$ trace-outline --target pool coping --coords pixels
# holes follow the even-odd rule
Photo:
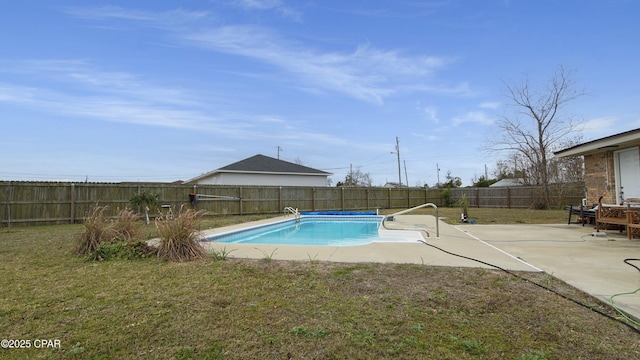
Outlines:
[[[348,262],[409,263],[439,266],[490,267],[467,259],[455,257],[430,247],[419,241],[426,238],[421,235],[416,239],[407,241],[389,242],[373,242],[369,244],[352,246],[278,245],[262,244],[225,243],[213,241],[204,241],[200,243],[209,251],[225,251],[233,258],[308,261],[319,261]],[[440,238],[435,237],[435,217],[428,215],[401,215],[395,217],[395,221],[385,223],[391,230],[382,229],[381,231],[392,233],[408,232],[416,234],[425,229],[432,236],[426,239],[430,243],[440,246],[443,250],[452,251],[463,248],[463,255],[471,256],[492,257],[497,265],[507,269],[523,271],[540,271],[536,267],[514,257],[486,244],[479,242],[471,237],[463,235],[451,225],[440,222]],[[291,215],[205,230],[202,233],[203,237],[228,233],[249,228],[255,228],[293,219]]]
[[[303,214],[298,218],[289,216],[277,218],[273,221],[260,222],[259,224],[251,225],[251,223],[244,223],[248,226],[240,227],[230,226],[228,230],[219,233],[208,230],[202,232],[201,243],[216,242],[222,238],[253,231],[268,227],[296,221],[299,219],[304,221],[323,220],[321,221],[351,220],[355,219],[362,220],[367,220],[374,219],[379,222],[385,217],[381,215],[366,214],[364,215],[335,215]],[[392,230],[384,229],[380,223],[378,233],[382,239],[378,240],[374,240],[369,243],[379,243],[390,242],[394,243],[409,242],[414,242],[425,239],[418,230]],[[228,242],[220,241],[220,243],[229,244],[244,244],[236,242]],[[335,245],[338,246],[363,246],[368,244],[358,244],[356,245]],[[263,244],[245,243],[249,245],[261,245]],[[298,246],[317,246],[311,245],[301,244]],[[286,245],[284,244],[273,244],[274,246],[279,245]],[[316,245],[319,246],[330,246],[328,245]]]

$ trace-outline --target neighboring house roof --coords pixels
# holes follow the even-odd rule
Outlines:
[[[555,152],[554,154],[559,157],[564,157],[586,155],[611,150],[622,149],[640,145],[640,128],[613,135],[587,142],[562,150]]]
[[[330,176],[334,174],[320,170],[289,162],[259,154],[239,161],[201,175],[190,180],[187,182],[192,182],[219,173],[236,173],[259,174],[278,174],[301,175]]]
[[[491,184],[489,187],[506,187],[519,186],[523,186],[523,182],[522,179],[518,179],[507,178],[499,180],[495,183]]]
[[[216,171],[221,172],[255,172],[278,173],[301,174],[326,175],[331,175],[333,174],[301,165],[281,160],[259,154],[254,156],[220,168]]]

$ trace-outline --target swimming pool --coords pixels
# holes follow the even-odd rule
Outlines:
[[[414,242],[420,239],[420,233],[415,231],[397,231],[381,230],[380,226],[383,216],[302,216],[298,219],[291,219],[275,223],[216,235],[209,236],[204,240],[222,243],[260,244],[291,245],[332,246],[353,246],[364,245],[374,242],[398,242],[409,241]]]

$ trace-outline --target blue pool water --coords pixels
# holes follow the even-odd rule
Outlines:
[[[298,222],[294,219],[269,225],[218,235],[210,236],[205,240],[226,243],[267,244],[297,245],[348,246],[362,245],[381,240],[378,230],[383,216],[323,216],[311,217],[303,216]]]

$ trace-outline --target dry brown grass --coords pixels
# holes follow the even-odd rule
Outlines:
[[[76,252],[81,255],[87,255],[97,250],[102,242],[108,239],[112,239],[115,234],[104,214],[104,211],[108,208],[103,206],[97,206],[85,213],[84,230],[77,238],[77,243]]]
[[[154,252],[154,249],[148,247],[146,243],[138,239],[141,228],[138,215],[130,209],[126,208],[120,211],[115,219],[110,220],[105,217],[104,213],[107,207],[97,206],[86,213],[84,224],[84,229],[82,233],[77,236],[75,252],[92,260],[106,260],[116,257],[134,258],[147,256]]]
[[[167,260],[181,262],[204,258],[207,254],[206,250],[197,242],[199,225],[200,220],[202,213],[182,206],[177,214],[164,215],[157,217],[155,223],[160,243],[157,254],[159,258]]]
[[[140,218],[134,211],[128,208],[125,208],[119,212],[116,219],[112,222],[111,226],[115,234],[116,238],[122,241],[130,241],[135,238],[139,235],[141,229]]]

